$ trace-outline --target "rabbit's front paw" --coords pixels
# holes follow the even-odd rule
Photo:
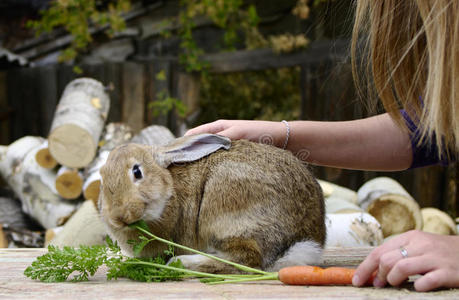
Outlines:
[[[235,269],[232,267],[225,264],[199,254],[193,255],[182,255],[174,257],[169,260],[167,264],[175,261],[180,260],[185,268],[190,270],[202,272],[213,273],[234,273]]]
[[[206,264],[209,260],[209,258],[199,254],[196,254],[192,255],[181,255],[172,257],[167,263],[168,265],[173,262],[175,262],[179,259],[183,265],[186,269],[197,270],[199,269],[199,266]]]

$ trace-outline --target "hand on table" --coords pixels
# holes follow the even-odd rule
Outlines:
[[[416,230],[412,230],[391,239],[382,245],[373,250],[357,269],[352,283],[357,286],[361,286],[366,282],[373,272],[377,270],[377,275],[374,282],[374,286],[382,287],[388,284],[395,286],[400,285],[412,275],[423,274],[423,276],[415,281],[414,286],[417,291],[428,291],[440,287],[459,287],[459,236],[447,236],[428,233]]]

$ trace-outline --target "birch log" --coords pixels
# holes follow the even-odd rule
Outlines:
[[[65,199],[71,200],[76,199],[81,195],[83,183],[83,175],[78,169],[70,168],[62,166],[57,173],[55,185],[57,191],[60,196]]]
[[[331,247],[349,247],[372,246],[377,246],[383,243],[383,234],[379,222],[371,215],[365,212],[359,212],[357,213],[340,214],[326,213],[326,219],[327,233],[326,248]]]
[[[357,194],[358,193],[353,190],[338,185],[327,181],[322,180],[318,180],[319,183],[324,193],[324,197],[329,198],[336,198],[344,200],[351,203],[357,204]]]
[[[101,177],[99,172],[100,168],[104,165],[108,157],[109,152],[117,146],[128,142],[132,137],[132,130],[128,125],[120,123],[111,123],[106,126],[102,135],[102,138],[99,143],[100,147],[96,157],[86,168],[84,172],[85,178],[83,186],[83,192],[84,198],[88,200],[90,199],[94,201],[96,208],[100,189],[100,183]]]
[[[145,128],[141,130],[138,134],[134,136],[130,142],[133,143],[151,145],[157,145],[159,146],[164,145],[176,138],[168,128],[158,125],[152,125]]]
[[[55,236],[49,243],[58,247],[68,246],[77,247],[81,245],[103,245],[105,241],[106,232],[104,224],[101,221],[93,201],[87,200],[83,204],[79,209],[68,221],[61,230],[55,232]]]
[[[98,144],[108,113],[110,103],[108,95],[104,92],[104,86],[99,82],[90,78],[81,78],[73,81],[68,84],[65,89],[56,110],[49,135],[49,149],[53,157],[62,165],[73,168],[79,168],[86,167],[95,157]]]
[[[377,219],[381,225],[385,237],[405,232],[414,229],[422,230],[422,218],[419,205],[397,181],[387,177],[378,177],[366,182],[358,191],[358,199],[359,205]]]
[[[5,224],[11,227],[16,228],[24,228],[28,227],[29,223],[25,214],[22,210],[20,201],[12,197],[0,197],[0,223]]]
[[[325,200],[326,213],[348,213],[359,212],[364,211],[357,204],[357,192],[347,188],[337,185],[333,183],[321,180],[318,180],[323,192]]]
[[[42,167],[47,169],[51,169],[55,168],[58,164],[57,162],[51,154],[49,150],[49,148],[48,141],[45,141],[45,142],[40,148],[37,152],[35,158],[38,164]]]
[[[52,228],[57,227],[61,219],[71,214],[76,208],[78,204],[67,202],[58,196],[55,186],[56,174],[50,170],[42,168],[36,161],[35,157],[37,152],[43,144],[45,140],[43,138],[27,136],[16,141],[7,147],[2,146],[0,149],[0,172],[2,176],[21,201],[23,211],[36,220],[45,228]]]

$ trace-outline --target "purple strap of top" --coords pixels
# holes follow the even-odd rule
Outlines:
[[[410,138],[412,147],[413,155],[413,159],[412,164],[409,169],[411,169],[431,165],[448,165],[449,162],[443,150],[440,158],[438,152],[438,147],[434,139],[425,142],[419,146],[419,141],[421,137],[420,131],[418,127],[405,110],[401,110],[401,112],[408,128],[409,128],[410,132]]]

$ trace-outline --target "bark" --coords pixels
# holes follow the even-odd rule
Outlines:
[[[167,128],[163,126],[157,125],[152,125],[141,130],[138,134],[134,136],[130,142],[140,144],[153,145],[157,145],[159,146],[167,144],[175,138],[171,131]]]
[[[22,203],[22,210],[37,221],[45,228],[52,228],[58,226],[61,220],[73,212],[79,203],[71,203],[64,200],[58,195],[55,187],[56,175],[53,171],[43,168],[37,164],[35,157],[36,153],[44,142],[44,138],[27,136],[16,141],[6,148],[4,147],[0,148],[0,172],[3,178],[13,190]]]
[[[326,213],[327,236],[326,247],[349,247],[372,246],[377,246],[383,243],[383,234],[379,222],[369,214],[364,212],[356,212],[358,213],[340,214]]]

